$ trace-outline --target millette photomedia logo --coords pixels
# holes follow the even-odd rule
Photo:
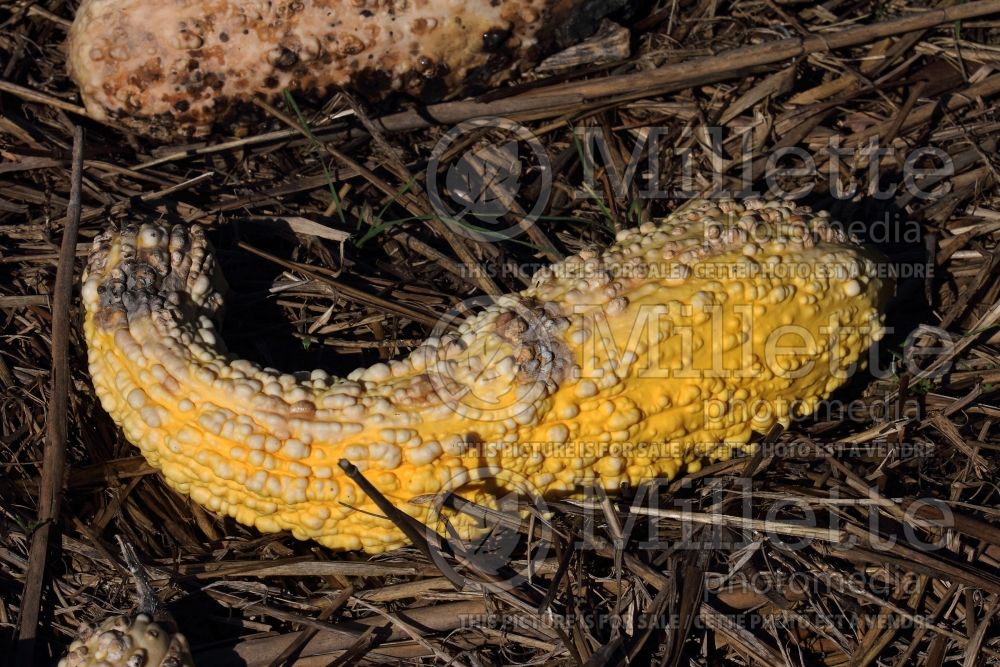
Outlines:
[[[526,127],[514,121],[498,117],[485,117],[462,122],[443,135],[433,148],[427,168],[427,190],[434,212],[455,232],[479,242],[493,242],[511,239],[525,232],[539,218],[548,203],[552,185],[552,173],[547,153],[538,138]]]

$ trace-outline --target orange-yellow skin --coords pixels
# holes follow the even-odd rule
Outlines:
[[[82,0],[68,37],[68,68],[92,117],[113,120],[160,139],[180,139],[207,135],[220,120],[234,121],[226,129],[244,131],[254,117],[253,100],[274,101],[284,90],[309,92],[322,96],[329,89],[348,86],[369,97],[380,97],[397,90],[422,98],[438,98],[468,87],[493,85],[554,49],[592,33],[602,16],[627,4],[622,0],[160,0]]]
[[[434,506],[426,496],[459,490],[480,501],[508,484],[547,498],[579,495],[588,484],[611,490],[698,469],[704,462],[728,458],[756,433],[811,411],[846,379],[871,343],[883,336],[882,307],[890,287],[874,275],[874,258],[830,226],[828,217],[788,203],[754,201],[697,202],[663,220],[623,232],[606,251],[586,250],[536,275],[532,287],[502,298],[449,333],[434,336],[404,359],[359,370],[342,380],[319,371],[289,375],[226,356],[211,319],[222,302],[209,248],[200,229],[150,225],[102,234],[95,242],[83,291],[91,375],[104,407],[172,486],[208,507],[266,532],[289,530],[300,539],[314,539],[331,548],[379,552],[406,544],[402,534],[337,466],[348,459],[399,508],[421,521],[433,521]]]

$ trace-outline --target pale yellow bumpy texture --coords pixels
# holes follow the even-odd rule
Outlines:
[[[324,94],[328,89],[346,85],[371,98],[397,91],[434,100],[468,86],[493,85],[551,51],[588,35],[599,24],[599,17],[628,3],[623,0],[156,0],[83,0],[68,35],[68,67],[89,113],[97,119],[113,119],[141,133],[165,139],[208,135],[213,125],[241,110],[250,112],[253,99],[273,101],[285,90]],[[239,132],[239,117],[225,129]]]
[[[66,654],[58,663],[58,667],[194,667],[194,663],[185,637],[154,621],[147,614],[138,614],[134,617],[116,616],[107,619],[97,627],[85,626],[80,629],[78,636],[68,648]]]
[[[875,276],[875,259],[831,225],[828,217],[786,202],[701,201],[663,220],[621,233],[608,250],[586,250],[536,274],[532,287],[501,298],[448,333],[433,336],[404,359],[361,369],[341,380],[320,371],[290,375],[227,356],[212,320],[222,302],[212,256],[201,229],[143,224],[96,238],[83,291],[91,375],[102,404],[170,485],[208,507],[266,532],[285,530],[333,548],[379,552],[406,544],[402,534],[337,466],[348,459],[402,511],[440,528],[427,497],[455,490],[480,502],[507,486],[548,498],[572,496],[589,484],[612,490],[696,470],[706,461],[724,459],[758,432],[812,410],[847,378],[849,369],[884,332],[881,310],[890,287]]]

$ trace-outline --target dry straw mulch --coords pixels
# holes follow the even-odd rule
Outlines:
[[[21,610],[40,609],[34,661],[49,665],[81,623],[132,609],[136,594],[115,537],[133,545],[157,592],[206,665],[454,664],[883,665],[1000,665],[1000,528],[997,507],[1000,276],[997,138],[1000,127],[1000,4],[766,0],[665,0],[621,20],[631,31],[631,55],[544,75],[529,73],[503,89],[418,110],[404,99],[393,105],[362,105],[343,94],[299,105],[308,133],[288,104],[264,109],[273,121],[252,136],[194,146],[157,146],[86,119],[64,69],[62,46],[73,2],[8,0],[0,10],[0,654],[26,665],[30,642],[16,641]],[[519,289],[536,267],[684,203],[682,193],[739,190],[748,175],[759,190],[768,177],[787,189],[812,184],[805,201],[853,221],[903,272],[889,317],[893,332],[871,364],[818,413],[764,439],[758,454],[705,468],[692,477],[590,504],[550,503],[551,519],[499,523],[514,567],[531,575],[507,587],[476,558],[437,560],[412,547],[373,558],[334,553],[284,535],[263,535],[206,512],[167,488],[101,411],[88,379],[76,283],[58,257],[71,203],[73,126],[84,126],[77,278],[89,239],[108,222],[142,215],[209,225],[232,289],[225,331],[233,351],[280,369],[323,367],[340,372],[398,354],[424,337],[450,305],[473,295]],[[539,221],[512,241],[479,243],[432,219],[425,174],[432,147],[456,122],[493,113],[531,127],[553,166],[553,194]],[[580,132],[589,132],[611,150],[597,160],[592,198],[573,197],[584,185]],[[767,158],[787,148],[801,149],[778,166],[816,165],[818,174],[775,173]],[[528,208],[541,180],[529,163],[514,200]],[[45,502],[66,472],[58,521],[38,523],[54,506]],[[644,176],[658,167],[665,198],[643,196]],[[29,544],[43,533],[49,538],[47,575]],[[482,151],[498,134],[486,131],[466,137],[468,150]],[[60,333],[59,303],[71,294],[68,336]],[[637,144],[638,175],[617,191]],[[913,173],[940,164],[941,154],[950,159],[950,174]],[[69,376],[49,371],[67,351]],[[873,146],[892,149],[871,169]],[[658,148],[648,150],[650,128],[661,128]],[[461,590],[445,573],[463,575]]]

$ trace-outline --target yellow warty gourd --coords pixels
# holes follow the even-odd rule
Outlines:
[[[213,320],[222,304],[214,258],[201,228],[145,224],[103,233],[95,239],[83,289],[91,375],[102,404],[169,484],[210,509],[267,532],[289,530],[299,539],[314,539],[331,548],[379,552],[406,544],[405,537],[337,465],[345,458],[402,511],[425,522],[434,505],[412,500],[455,490],[481,502],[515,478],[545,498],[578,495],[588,484],[610,490],[697,470],[704,462],[728,458],[756,433],[811,411],[844,381],[884,330],[882,310],[890,285],[876,276],[876,258],[846,237],[825,215],[788,202],[756,200],[698,201],[662,220],[619,233],[616,242],[604,251],[588,249],[536,274],[531,287],[498,299],[451,330],[431,337],[408,356],[335,378],[322,371],[286,374],[226,355]]]
[[[437,99],[469,87],[492,87],[555,49],[567,47],[596,30],[601,17],[628,5],[625,0],[433,0],[383,2],[368,0],[165,0],[81,0],[67,43],[68,67],[91,117],[122,123],[140,133],[166,139],[208,135],[215,124],[225,125],[225,131],[244,129],[257,101],[280,98],[284,90],[307,92],[322,97],[331,88],[348,86],[371,98],[399,91],[425,99]]]
[[[194,662],[187,641],[183,635],[154,621],[149,615],[140,613],[134,616],[112,616],[96,627],[86,625],[80,628],[78,636],[68,648],[66,654],[58,663],[58,667],[194,667]]]

